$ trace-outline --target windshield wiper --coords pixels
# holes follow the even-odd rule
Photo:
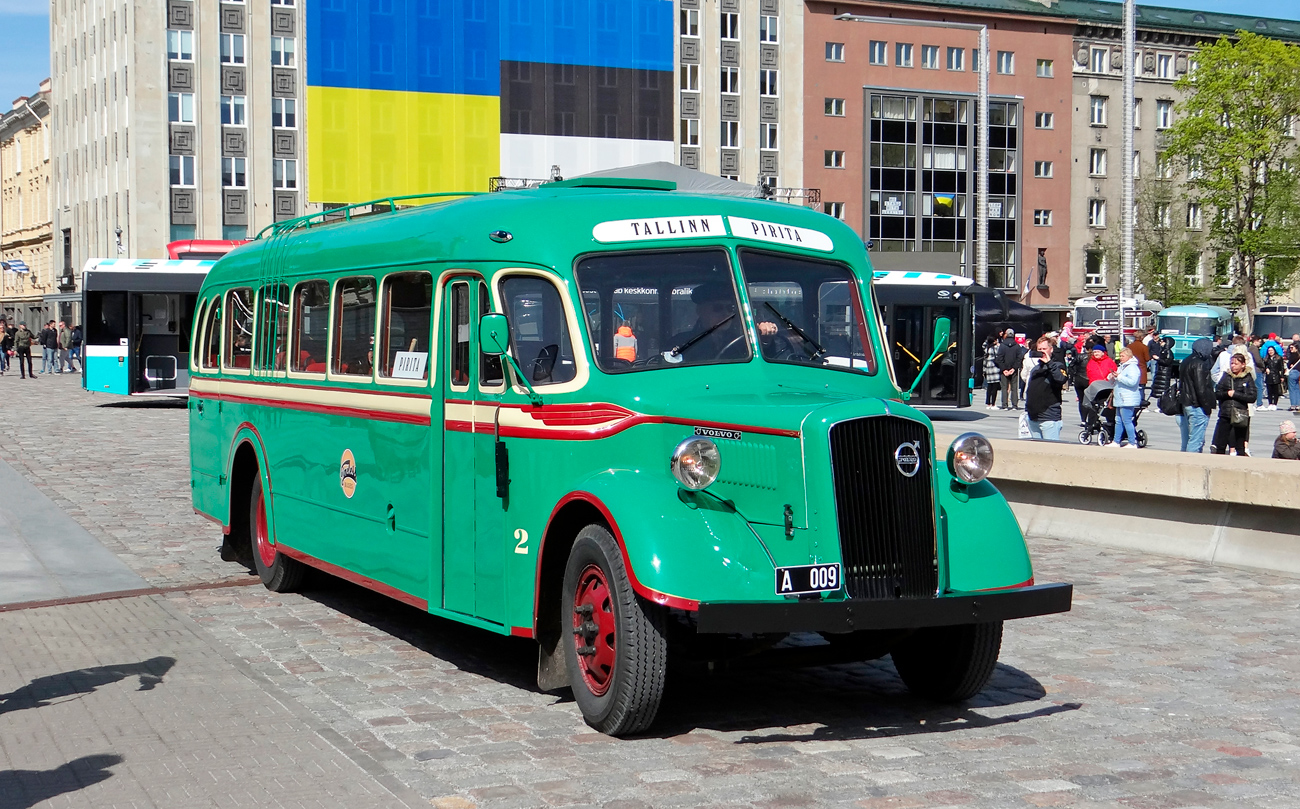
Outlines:
[[[667,353],[673,356],[679,356],[690,347],[706,337],[730,321],[736,316],[734,312],[722,320],[691,338],[679,346],[673,348]]]
[[[824,348],[822,347],[795,324],[781,313],[769,302],[765,302],[765,306],[770,309],[783,324],[808,344],[815,349],[810,356],[811,359],[821,359],[826,353]]]

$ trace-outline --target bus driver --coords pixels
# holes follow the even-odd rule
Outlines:
[[[709,280],[696,286],[690,294],[696,310],[696,321],[690,328],[673,336],[673,348],[664,354],[671,363],[679,360],[688,350],[694,360],[723,359],[741,359],[747,352],[742,321],[737,317],[737,303],[733,286],[725,280]],[[778,333],[777,325],[768,320],[757,323],[761,339],[773,337]]]

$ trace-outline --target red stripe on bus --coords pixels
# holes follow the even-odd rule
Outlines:
[[[230,534],[230,526],[223,523],[223,521],[217,518],[207,514],[195,508],[193,508],[194,513],[207,520],[216,523],[222,527],[222,533],[226,535]]]
[[[995,591],[1016,589],[1026,587],[1034,586],[1034,578],[1031,576],[1027,581],[1017,584],[991,588],[982,588],[982,589],[969,592],[990,592]]]
[[[411,414],[371,409],[279,400],[230,394],[205,393],[199,394],[199,398],[262,406],[273,407],[332,415],[337,415],[374,420],[427,426],[431,424],[430,416],[423,414]]]
[[[534,633],[531,627],[511,627],[510,635],[516,637],[528,638],[530,639],[534,637]]]
[[[522,411],[546,427],[524,427],[513,425],[501,425],[499,432],[502,437],[528,438],[548,438],[556,440],[588,440],[605,438],[641,424],[668,424],[709,428],[797,438],[801,437],[801,431],[749,425],[639,414],[613,404],[597,403],[573,405],[545,405],[541,406],[510,404],[489,401],[447,400],[446,404],[508,408]],[[445,423],[448,430],[469,432],[468,422],[448,419]]]
[[[258,380],[239,377],[234,377],[223,380],[232,383],[254,385],[277,388],[348,393],[363,393],[370,395],[431,400],[431,394],[411,393],[398,391],[376,390],[320,385],[309,385],[278,381]],[[194,376],[199,380],[216,382],[223,381],[219,378]],[[364,381],[357,384],[370,384]]]
[[[384,583],[316,558],[278,542],[275,547],[287,556],[317,569],[394,599],[428,612],[428,600],[419,598]]]

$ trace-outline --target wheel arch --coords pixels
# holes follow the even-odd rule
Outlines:
[[[274,543],[275,531],[271,481],[265,458],[265,449],[260,435],[252,424],[244,422],[236,430],[230,446],[227,476],[227,525],[229,529],[225,540],[242,561],[246,556],[251,566],[251,539],[245,519],[250,507],[249,499],[252,481],[255,476],[261,476],[268,503],[267,515],[268,531]]]

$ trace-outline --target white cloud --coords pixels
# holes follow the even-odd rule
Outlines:
[[[47,0],[0,0],[0,15],[48,16],[50,4]]]

